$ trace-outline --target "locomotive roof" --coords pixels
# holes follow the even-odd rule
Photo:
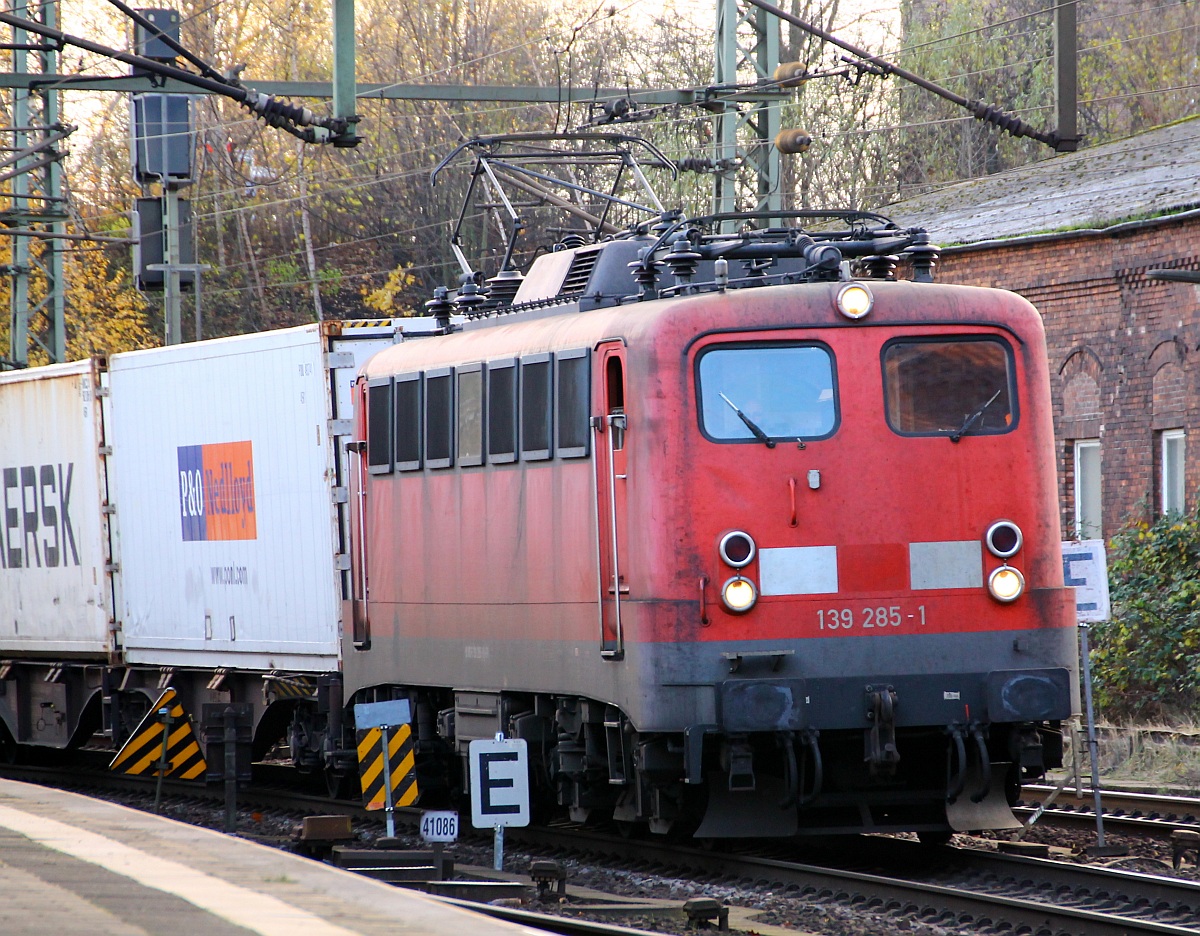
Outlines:
[[[853,209],[745,211],[694,216],[664,206],[649,180],[655,172],[677,176],[680,168],[652,144],[637,137],[612,132],[574,132],[562,134],[518,134],[474,139],[461,144],[434,169],[433,183],[450,168],[469,161],[469,177],[460,214],[452,228],[449,246],[461,269],[459,283],[438,287],[427,311],[446,325],[454,312],[476,322],[512,316],[554,315],[573,303],[580,311],[673,296],[792,283],[845,280],[857,273],[890,280],[902,258],[911,262],[914,280],[930,282],[939,251],[922,228],[903,229],[881,215]]]
[[[1041,316],[1024,298],[1005,290],[959,285],[864,280],[875,297],[875,307],[867,321],[853,323],[837,314],[835,300],[843,282],[799,284],[683,296],[580,312],[576,307],[556,315],[531,318],[516,316],[485,328],[468,328],[437,336],[408,338],[370,358],[360,373],[372,377],[571,348],[592,347],[602,340],[620,338],[631,345],[660,344],[681,349],[697,335],[713,331],[746,331],[812,327],[853,329],[888,324],[963,324],[1005,327],[1023,341],[1041,334]]]
[[[470,175],[462,212],[452,231],[451,247],[463,271],[457,291],[440,286],[425,309],[439,325],[440,337],[408,341],[375,357],[365,372],[371,375],[570,348],[591,347],[605,338],[683,343],[704,330],[848,325],[835,308],[838,291],[854,277],[865,277],[878,297],[872,320],[915,321],[918,315],[945,321],[979,316],[978,308],[959,299],[968,293],[932,284],[939,251],[922,228],[902,228],[882,215],[856,210],[773,210],[688,217],[682,211],[664,209],[647,178],[653,170],[677,173],[678,167],[647,141],[614,132],[493,136],[464,142],[434,171],[433,179],[469,155]],[[468,244],[468,221],[484,217],[499,233],[504,252],[492,277],[472,265],[490,261],[487,249]],[[523,271],[516,265],[531,238],[551,241]],[[1011,302],[989,299],[991,312],[1007,322],[1012,313],[999,311]],[[894,282],[902,262],[911,269],[912,284]],[[545,217],[551,212],[566,212],[566,228]]]

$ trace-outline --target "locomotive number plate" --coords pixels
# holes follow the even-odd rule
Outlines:
[[[857,630],[882,632],[891,631],[905,627],[923,627],[926,623],[926,610],[924,605],[909,607],[898,605],[866,606],[859,608],[844,607],[840,608],[823,608],[817,610],[818,627],[820,631],[842,631]]]

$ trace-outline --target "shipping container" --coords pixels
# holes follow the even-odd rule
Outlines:
[[[344,441],[351,431],[350,387],[360,364],[396,338],[391,326],[323,324],[113,355],[107,373],[106,420],[112,451],[115,550],[120,560],[118,616],[126,664],[171,667],[331,673],[339,668],[342,580],[348,567]]]
[[[106,661],[114,651],[112,568],[109,537],[103,427],[98,397],[101,360],[90,359],[79,362],[0,373],[0,659],[22,656],[55,659],[97,659]]]

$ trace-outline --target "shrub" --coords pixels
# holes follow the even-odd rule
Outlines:
[[[1183,713],[1200,699],[1200,565],[1200,506],[1189,514],[1164,515],[1152,524],[1135,523],[1115,536],[1109,548],[1109,572],[1112,621],[1092,627],[1092,666],[1097,705],[1111,718]]]

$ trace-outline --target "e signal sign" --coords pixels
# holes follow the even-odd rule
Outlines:
[[[207,768],[205,759],[188,716],[177,698],[177,692],[169,687],[161,695],[110,764],[110,770],[136,775],[173,777],[186,780],[203,778]]]
[[[417,799],[418,793],[415,771],[415,755],[410,724],[358,729],[357,740],[360,780],[366,809],[373,810],[411,805]],[[389,805],[386,786],[390,780],[391,796]],[[384,751],[385,738],[387,749],[387,762],[385,770]]]
[[[469,745],[470,786],[472,809],[472,825],[476,828],[502,828],[508,826],[528,826],[530,822],[530,802],[527,742],[523,739],[506,739],[498,737],[494,740],[480,739],[472,740]]]

